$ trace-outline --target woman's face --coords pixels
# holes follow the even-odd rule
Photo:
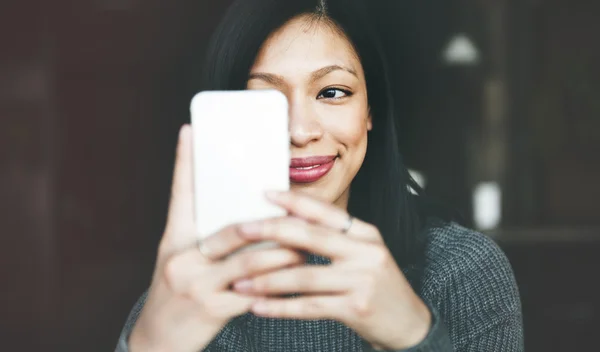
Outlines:
[[[304,16],[292,20],[269,37],[263,45],[251,70],[247,89],[277,89],[287,96],[289,103],[291,150],[290,182],[293,189],[346,208],[348,203],[350,184],[363,163],[367,146],[367,133],[372,126],[367,97],[366,84],[363,69],[357,54],[348,39],[324,21],[311,22],[309,17]]]

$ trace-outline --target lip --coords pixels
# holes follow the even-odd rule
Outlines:
[[[301,158],[292,158],[291,161],[289,170],[290,174],[290,181],[294,183],[310,183],[315,182],[325,176],[333,167],[337,158],[336,154],[331,156],[316,156]]]

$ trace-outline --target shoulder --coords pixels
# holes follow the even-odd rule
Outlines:
[[[455,223],[433,219],[428,221],[423,237],[423,280],[432,280],[436,282],[423,281],[423,285],[428,284],[438,286],[451,283],[457,280],[478,279],[485,283],[509,284],[516,288],[513,272],[508,259],[500,247],[489,237],[476,231],[468,229]]]
[[[422,237],[423,250],[420,293],[438,312],[447,325],[456,344],[461,346],[468,339],[493,327],[504,326],[519,332],[522,321],[519,294],[512,268],[506,256],[499,246],[490,238],[476,231],[465,228],[455,223],[438,220],[430,220]]]

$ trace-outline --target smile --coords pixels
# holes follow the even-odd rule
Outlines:
[[[325,176],[333,167],[337,158],[337,154],[332,156],[316,156],[304,158],[292,158],[289,170],[290,172],[290,181],[294,183],[310,183],[315,182]]]

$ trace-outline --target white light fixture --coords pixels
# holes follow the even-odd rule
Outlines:
[[[425,188],[427,181],[426,177],[423,174],[423,173],[416,170],[409,169],[409,173],[411,176],[419,186],[423,189],[425,189]],[[409,188],[412,193],[416,195],[416,193],[413,188]]]
[[[454,36],[450,41],[446,47],[443,54],[444,61],[448,64],[453,65],[464,65],[462,66],[476,65],[480,59],[480,54],[478,49],[470,38],[465,34],[460,33]]]
[[[499,226],[501,219],[501,189],[497,182],[485,182],[477,185],[474,190],[473,195],[473,211],[475,226],[481,230],[493,230]]]

